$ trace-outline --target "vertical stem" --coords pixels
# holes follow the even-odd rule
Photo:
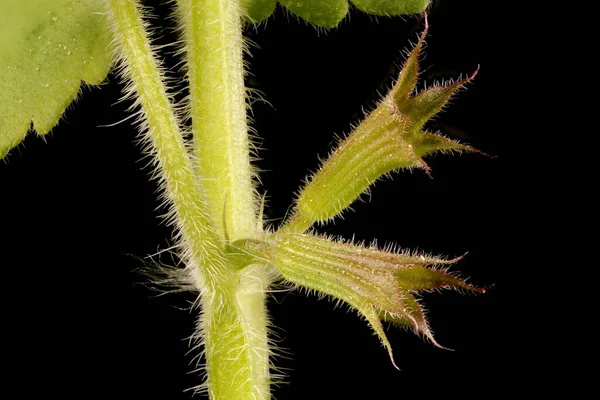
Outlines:
[[[185,27],[192,31],[195,37],[204,35],[203,30],[194,31],[197,26],[220,27],[213,35],[218,48],[206,48],[189,59],[191,75],[206,68],[215,76],[211,96],[199,96],[196,78],[192,84],[192,113],[201,120],[196,125],[197,149],[202,157],[198,171],[195,170],[186,148],[162,80],[159,64],[153,55],[136,0],[108,0],[109,18],[125,66],[124,71],[141,106],[146,128],[145,133],[156,161],[167,199],[174,209],[173,218],[177,225],[184,244],[186,261],[200,293],[203,317],[200,321],[198,335],[205,340],[207,379],[207,389],[212,400],[269,400],[269,355],[265,293],[271,279],[263,266],[255,265],[241,269],[224,252],[225,226],[231,238],[257,236],[260,232],[254,210],[243,92],[243,72],[241,60],[241,20],[236,1],[187,2],[182,10],[196,17],[184,19]],[[209,187],[207,203],[200,185],[205,184]],[[222,215],[226,215],[226,222],[222,222]],[[227,173],[220,174],[222,167]]]
[[[260,237],[263,228],[257,218],[257,204],[251,164],[246,109],[246,96],[244,82],[242,19],[239,0],[179,0],[179,6],[185,36],[190,97],[190,111],[194,141],[194,155],[197,159],[197,175],[201,178],[207,204],[221,238],[234,240]],[[203,302],[204,318],[201,328],[205,337],[208,391],[213,400],[262,400],[270,398],[269,353],[265,292],[271,280],[263,267],[254,266],[240,271],[223,296],[215,299],[206,296]]]
[[[233,240],[257,236],[255,189],[252,182],[253,174],[250,162],[244,79],[242,22],[239,0],[181,0],[185,33],[193,134],[195,141],[195,155],[198,159],[199,174],[202,178],[211,214],[217,219],[218,233]]]
[[[263,266],[257,265],[248,267],[239,272],[239,283],[231,285],[228,292],[218,297],[203,296],[204,317],[199,330],[204,333],[208,392],[211,400],[270,400],[269,347],[267,336],[267,314],[265,298],[265,291],[271,281],[264,272]]]

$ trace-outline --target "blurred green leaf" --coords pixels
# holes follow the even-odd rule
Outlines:
[[[109,38],[104,26],[100,3],[93,0],[20,0],[0,2],[0,86],[0,158],[4,157],[10,149],[18,145],[23,139],[33,123],[33,129],[39,134],[48,133],[58,122],[65,109],[77,97],[82,81],[92,84],[99,84],[104,80],[109,70],[111,59],[109,48]]]
[[[346,15],[349,8],[349,0],[278,0],[282,5],[291,12],[307,21],[320,27],[331,28],[337,26]],[[351,3],[364,12],[375,15],[388,16],[420,13],[424,11],[429,4],[429,0],[351,0]],[[278,1],[276,0],[242,0],[242,6],[245,11],[248,20],[254,23],[262,21],[272,14]]]
[[[429,4],[430,0],[351,0],[352,4],[362,11],[370,14],[386,16],[391,15],[397,15],[421,13],[426,9]]]

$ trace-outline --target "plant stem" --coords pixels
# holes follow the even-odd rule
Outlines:
[[[250,158],[244,79],[242,21],[239,0],[179,0],[186,45],[188,76],[190,87],[190,111],[194,141],[194,154],[198,161],[197,174],[201,179],[210,212],[216,223],[218,233],[223,239],[231,241],[261,237],[263,223],[257,219],[257,205]],[[205,318],[200,329],[205,337],[208,392],[212,399],[236,400],[269,399],[269,347],[267,337],[267,317],[265,291],[272,280],[263,266],[252,266],[241,271],[226,289],[226,295],[215,301],[207,297],[203,304]]]
[[[135,92],[144,117],[146,139],[157,162],[157,170],[164,185],[164,193],[174,212],[172,216],[178,228],[186,249],[187,256],[199,265],[205,266],[201,270],[199,279],[207,286],[214,287],[218,280],[229,274],[223,262],[224,258],[223,251],[213,227],[213,222],[198,186],[191,160],[186,150],[181,133],[164,85],[161,79],[160,67],[152,52],[146,32],[135,0],[109,0],[109,17],[124,65],[124,73],[132,82],[131,91]]]
[[[207,376],[206,386],[212,400],[269,400],[269,354],[265,292],[272,279],[265,265],[253,265],[241,268],[235,257],[228,255],[226,239],[258,237],[263,233],[256,216],[249,158],[244,96],[241,32],[242,26],[237,1],[178,1],[184,16],[183,21],[189,43],[190,56],[188,61],[191,85],[191,105],[199,164],[196,170],[187,151],[161,76],[160,68],[152,52],[136,0],[109,0],[109,15],[125,67],[124,72],[130,78],[144,117],[148,140],[157,164],[166,197],[174,209],[173,218],[178,227],[183,244],[185,261],[193,283],[200,293],[202,312],[196,336],[204,340]],[[205,87],[208,95],[198,88]]]
[[[199,331],[204,333],[208,392],[211,400],[270,400],[269,351],[269,344],[267,338],[267,316],[265,298],[265,291],[271,281],[261,265],[253,265],[239,272],[239,283],[233,282],[228,288],[228,294],[217,298],[203,297],[204,316]]]
[[[198,160],[199,174],[202,178],[208,204],[212,215],[217,219],[218,233],[232,241],[245,238],[256,237],[262,230],[255,221],[257,204],[250,160],[248,130],[246,119],[246,96],[244,84],[242,21],[239,0],[181,0],[185,33],[188,73],[190,88],[190,108],[195,146],[194,153]]]

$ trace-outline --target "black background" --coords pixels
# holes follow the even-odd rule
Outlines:
[[[401,373],[395,370],[365,322],[344,307],[295,292],[275,294],[268,306],[285,354],[275,362],[288,375],[287,383],[273,389],[277,399],[395,399],[417,396],[460,395],[465,397],[544,390],[534,372],[542,369],[541,342],[531,288],[523,280],[528,268],[537,268],[526,260],[526,242],[531,230],[527,211],[512,175],[516,158],[508,143],[518,134],[506,115],[505,100],[512,90],[506,64],[513,36],[498,33],[498,11],[477,0],[437,0],[431,11],[423,80],[427,83],[467,75],[482,65],[478,76],[429,127],[454,136],[497,158],[478,155],[437,156],[429,160],[434,180],[419,171],[396,174],[378,183],[370,195],[336,222],[317,231],[367,241],[377,238],[380,244],[394,242],[402,247],[451,256],[470,254],[453,268],[480,286],[495,285],[486,295],[465,295],[448,291],[423,296],[437,340],[454,352],[439,349],[408,332],[390,328],[388,333]],[[11,369],[7,381],[16,383],[25,399],[53,395],[63,398],[80,398],[88,395],[121,396],[133,399],[189,399],[192,393],[183,391],[201,381],[192,371],[195,352],[188,353],[187,337],[193,329],[194,313],[187,310],[193,294],[159,295],[146,287],[147,280],[136,271],[143,265],[139,258],[169,246],[170,230],[157,219],[156,188],[136,141],[136,131],[126,122],[113,127],[102,127],[123,120],[128,103],[117,102],[122,86],[112,73],[102,88],[86,89],[54,132],[42,139],[32,134],[0,165],[2,233],[4,363]],[[285,215],[299,184],[327,153],[336,135],[346,134],[349,128],[391,83],[403,58],[401,51],[416,41],[424,21],[414,18],[375,19],[354,10],[339,29],[321,32],[280,11],[265,24],[245,32],[257,45],[251,49],[249,86],[261,91],[270,104],[255,102],[253,118],[260,145],[261,192],[267,192],[267,216],[275,227]],[[159,43],[173,41],[173,31],[158,31]],[[518,18],[503,20],[514,32],[519,30]],[[569,383],[568,376],[552,383]],[[163,54],[171,66],[173,57]]]

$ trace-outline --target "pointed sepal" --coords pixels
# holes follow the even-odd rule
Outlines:
[[[401,315],[382,312],[380,314],[381,319],[400,327],[411,329],[415,334],[420,335],[426,338],[437,347],[447,350],[449,349],[441,345],[436,341],[430,328],[423,309],[422,307],[415,297],[409,293],[405,293],[404,302],[404,307],[405,313]]]
[[[423,131],[419,131],[410,136],[410,142],[416,156],[421,157],[438,152],[444,153],[459,152],[480,152],[472,147],[461,143],[455,140],[451,139],[439,134]]]
[[[407,118],[410,122],[408,127],[408,131],[413,132],[420,130],[425,124],[429,120],[441,111],[456,92],[474,79],[478,72],[478,68],[472,75],[465,79],[446,85],[440,85],[429,89],[422,92],[417,95],[395,103],[397,112],[401,114],[402,118]]]
[[[426,267],[419,264],[412,265],[402,269],[398,269],[395,273],[396,278],[404,289],[416,292],[445,288],[462,289],[474,292],[485,293],[485,289],[476,287],[469,284],[463,280],[452,274],[447,272],[447,268],[441,268],[438,266],[450,265],[462,259],[462,256],[448,261],[436,259],[424,258],[424,263],[437,266],[437,268]]]
[[[420,69],[420,59],[421,53],[425,44],[425,39],[429,29],[428,21],[425,17],[425,26],[424,30],[420,36],[418,42],[409,54],[404,63],[403,67],[395,84],[388,95],[391,98],[397,103],[401,103],[411,95],[415,89],[418,80]]]

